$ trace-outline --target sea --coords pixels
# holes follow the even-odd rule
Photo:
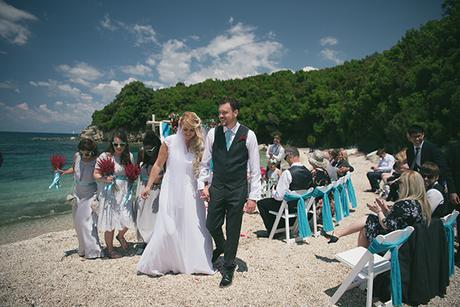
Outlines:
[[[67,204],[65,200],[66,196],[72,192],[73,184],[73,175],[63,175],[60,189],[48,189],[54,175],[51,166],[50,157],[54,154],[64,155],[66,163],[64,169],[72,166],[73,155],[77,151],[78,135],[68,134],[40,133],[0,132],[0,152],[4,160],[0,168],[0,226],[18,222],[71,212],[71,206]],[[139,146],[130,144],[130,149],[136,159]],[[97,148],[101,151],[107,148],[108,143],[100,143]]]
[[[73,155],[77,151],[78,135],[74,134],[39,133],[11,132],[0,132],[0,152],[4,160],[0,168],[0,226],[67,213],[71,212],[71,206],[67,204],[65,200],[66,196],[72,192],[73,186],[73,175],[63,175],[61,181],[61,187],[57,189],[47,189],[52,181],[54,174],[51,166],[50,157],[55,154],[64,155],[66,163],[64,169],[72,166]],[[139,148],[139,144],[130,144],[130,149],[136,161]],[[98,144],[99,153],[103,151],[108,147],[108,143],[103,142]],[[265,152],[260,152],[261,165],[266,165]]]

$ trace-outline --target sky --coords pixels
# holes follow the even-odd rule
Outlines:
[[[234,0],[230,1],[212,0],[150,0],[127,1],[115,0],[62,1],[56,0],[24,1],[0,0],[0,131],[12,131],[77,133],[91,123],[91,114],[113,101],[124,85],[137,80],[154,89],[166,88],[182,82],[188,85],[211,79],[227,80],[288,69],[294,71],[319,69],[336,66],[353,59],[361,59],[368,55],[390,49],[408,30],[442,17],[442,0],[436,0],[282,0]]]

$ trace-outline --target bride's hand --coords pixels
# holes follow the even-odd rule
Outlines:
[[[202,191],[201,189],[199,192],[200,192],[200,198],[205,201],[209,201],[210,197],[209,196],[209,190],[208,186],[205,186]]]
[[[145,200],[146,199],[149,197],[150,193],[150,188],[146,187],[146,189],[145,187],[141,193],[141,198]]]

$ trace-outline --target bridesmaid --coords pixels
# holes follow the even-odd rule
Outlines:
[[[93,174],[96,162],[97,152],[96,144],[93,140],[87,139],[82,139],[78,145],[78,151],[74,156],[72,167],[62,172],[64,174],[74,174],[75,185],[74,190],[75,202],[72,208],[74,226],[76,231],[79,245],[78,250],[79,256],[91,259],[102,257],[102,253],[97,230],[97,216],[90,207],[91,200],[96,197],[97,191],[97,185],[94,179]]]
[[[107,249],[107,254],[110,259],[119,258],[122,256],[113,250],[113,239],[115,230],[119,230],[116,238],[119,242],[123,250],[127,250],[129,246],[125,238],[125,233],[134,226],[132,204],[128,199],[128,183],[123,166],[133,162],[133,157],[129,150],[129,146],[126,133],[122,131],[119,131],[114,134],[107,150],[98,157],[96,166],[94,172],[94,177],[97,181],[98,185],[100,208],[98,223],[99,230],[104,231],[104,236]],[[113,175],[106,175],[101,173],[97,164],[104,159],[109,159],[113,161],[115,166]]]
[[[144,137],[143,146],[139,151],[138,162],[141,168],[141,172],[137,186],[136,213],[136,224],[138,232],[138,239],[144,242],[140,247],[138,254],[142,254],[144,249],[152,234],[158,209],[158,198],[160,191],[160,186],[161,178],[158,178],[154,183],[152,187],[152,192],[147,199],[144,200],[140,195],[147,183],[150,172],[158,156],[159,149],[161,145],[161,141],[153,131],[147,131]]]

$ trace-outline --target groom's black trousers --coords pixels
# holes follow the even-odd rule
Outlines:
[[[224,251],[224,267],[229,270],[235,268],[235,260],[239,242],[243,213],[243,208],[247,199],[248,191],[247,183],[236,189],[230,189],[224,186],[217,188],[211,184],[209,191],[210,195],[210,200],[208,206],[208,213],[206,223],[208,229],[215,242],[216,249]],[[224,222],[225,217],[227,239],[225,239],[222,229]]]

